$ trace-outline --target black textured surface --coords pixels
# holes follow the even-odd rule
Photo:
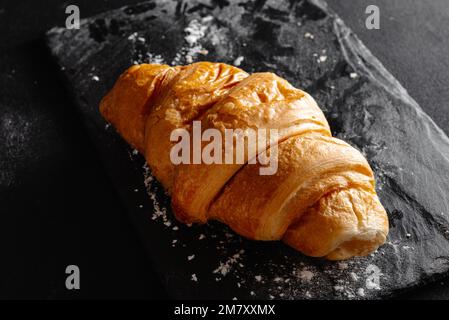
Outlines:
[[[21,127],[6,127],[3,120],[6,115],[33,119],[33,126],[28,127],[20,142],[23,151],[33,147],[36,151],[32,158],[17,157],[19,151],[0,141],[0,160],[2,172],[16,178],[9,184],[0,183],[0,247],[2,251],[0,297],[31,298],[117,298],[136,297],[140,298],[163,297],[162,289],[153,280],[154,276],[142,246],[118,202],[113,200],[115,194],[99,162],[75,110],[41,41],[42,34],[54,25],[64,26],[66,0],[46,0],[44,11],[41,2],[31,0],[13,1],[0,1],[0,110],[0,135],[1,139],[21,131]],[[445,132],[449,134],[447,97],[449,56],[448,32],[449,8],[446,0],[356,0],[352,1],[328,0],[330,4],[373,52]],[[103,1],[77,0],[82,18],[138,1],[112,0]],[[449,284],[445,281],[421,287],[401,296],[406,298],[449,299]],[[69,262],[82,265],[82,290],[75,292],[65,290],[63,270]],[[381,10],[381,30],[367,30],[364,23],[365,9],[368,4],[377,4]],[[100,237],[98,230],[103,230]]]
[[[446,272],[449,254],[448,237],[448,204],[445,195],[449,181],[449,141],[396,81],[358,41],[341,22],[314,6],[301,1],[294,5],[286,2],[257,2],[226,4],[222,2],[177,5],[172,2],[116,11],[87,20],[80,31],[54,30],[50,33],[50,44],[71,85],[88,127],[125,204],[147,244],[156,267],[162,276],[171,295],[177,297],[270,298],[356,298],[385,296],[422,283]],[[306,258],[280,244],[264,244],[246,241],[229,232],[221,225],[173,229],[174,224],[170,213],[150,219],[154,207],[167,208],[168,200],[156,182],[150,181],[148,185],[153,198],[150,203],[142,187],[142,159],[126,152],[126,147],[111,129],[106,130],[97,110],[98,101],[123,70],[134,61],[163,59],[167,62],[185,63],[185,57],[197,49],[184,41],[184,29],[194,19],[200,20],[210,14],[215,18],[202,21],[209,31],[197,44],[210,52],[205,56],[194,54],[193,59],[216,60],[231,63],[239,56],[244,56],[242,67],[248,71],[274,71],[313,95],[325,111],[336,135],[353,144],[364,152],[376,171],[380,197],[390,214],[392,228],[388,243],[372,256],[338,264]],[[381,290],[367,287],[369,274],[378,269],[381,273]],[[231,270],[226,276],[214,272],[223,263],[229,263]],[[147,40],[143,42],[127,38],[134,32]],[[325,56],[327,60],[318,62],[319,56]],[[202,233],[207,239],[197,240]],[[194,273],[199,281],[191,281]],[[194,254],[195,258],[189,262],[188,257]],[[358,77],[350,76],[354,71]]]

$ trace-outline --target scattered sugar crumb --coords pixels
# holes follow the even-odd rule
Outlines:
[[[325,61],[327,60],[327,56],[322,55],[322,57],[321,55],[317,61],[318,61],[318,63],[326,62]]]
[[[256,276],[255,277],[255,278],[257,282],[261,282],[262,280],[262,276],[258,275]]]
[[[369,276],[366,278],[366,282],[365,284],[367,289],[372,290],[381,290],[380,283],[380,277],[382,274],[380,268],[375,265],[372,264],[368,265],[365,271],[365,273]]]
[[[345,290],[346,289],[342,286],[339,285],[335,286],[334,287],[335,291],[337,291],[341,292]]]
[[[138,34],[139,33],[136,32],[132,33],[132,34],[128,36],[128,40],[133,41],[135,41],[137,39],[138,35]]]
[[[309,32],[306,32],[304,35],[304,37],[310,39],[314,39],[314,35]]]
[[[244,252],[244,250],[240,250],[239,253],[237,253],[228,258],[225,262],[220,262],[219,266],[212,272],[215,274],[221,274],[222,276],[226,276],[230,271],[232,268],[238,261],[241,257],[241,256]]]
[[[97,82],[101,80],[100,79],[98,76],[94,75],[93,77],[92,75],[92,80]]]
[[[192,274],[191,276],[191,280],[197,282],[198,282],[198,278],[197,278],[196,274]]]
[[[250,291],[250,294],[251,296],[255,296],[255,292],[254,291]]]
[[[195,256],[193,253],[191,256],[190,254],[187,258],[188,261],[190,261],[194,259],[195,257]]]
[[[351,73],[350,74],[350,78],[354,79],[358,77],[358,74],[354,72],[353,72]]]
[[[358,276],[355,272],[351,272],[350,275],[352,280],[354,281],[358,281],[359,277]]]
[[[357,294],[362,297],[366,296],[365,295],[365,292],[363,288],[359,288],[357,291]]]
[[[204,23],[206,23],[211,21],[215,18],[213,16],[209,15],[210,16],[203,17],[201,21]]]
[[[299,276],[302,280],[309,281],[314,277],[313,271],[312,273],[310,270],[302,270],[301,272],[300,270]]]
[[[202,240],[206,238],[207,237],[203,234],[200,234],[199,238],[197,239]]]
[[[182,47],[180,51],[176,53],[174,58],[171,63],[173,65],[178,65],[183,63],[182,58],[184,58],[186,63],[192,63],[194,59],[198,54],[206,55],[210,52],[207,49],[203,48],[199,42],[202,38],[206,36],[208,28],[209,28],[207,24],[214,19],[213,16],[206,16],[200,20],[194,19],[189,22],[187,26],[184,30],[185,35],[184,39],[186,43],[186,45]]]
[[[240,66],[244,59],[244,57],[242,56],[240,56],[236,58],[233,63],[235,66]]]

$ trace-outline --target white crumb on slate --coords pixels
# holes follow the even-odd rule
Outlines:
[[[195,282],[198,282],[198,278],[197,278],[196,274],[192,274],[191,276],[191,280]]]
[[[156,195],[152,190],[151,186],[154,181],[154,177],[151,175],[151,171],[146,163],[143,167],[144,171],[144,183],[146,187],[148,196],[152,202],[153,206],[153,213],[151,219],[154,220],[160,220],[168,227],[170,227],[172,223],[168,217],[166,208],[160,205]],[[174,226],[173,230],[178,227]]]
[[[338,267],[340,270],[344,270],[348,269],[349,266],[348,263],[344,262],[340,262],[338,263]]]
[[[185,37],[186,42],[191,46],[197,44],[198,40],[205,36],[205,33],[207,29],[207,26],[201,24],[198,20],[194,19],[189,24],[184,30],[187,34]]]
[[[98,76],[94,75],[92,76],[92,80],[97,82],[101,80],[100,79]]]
[[[240,250],[239,252],[235,254],[230,257],[224,262],[220,262],[219,266],[212,272],[215,274],[219,274],[222,276],[226,276],[230,271],[235,264],[237,264],[241,256],[244,252],[244,250]]]
[[[256,275],[255,278],[257,282],[261,282],[262,280],[262,276],[258,275]]]
[[[372,290],[381,290],[380,283],[380,279],[382,275],[381,271],[378,266],[377,266],[373,264],[369,264],[366,269],[365,273],[367,276],[365,283],[367,289]]]
[[[149,63],[158,64],[163,64],[166,62],[160,54],[155,55],[150,53],[147,53],[147,59]]]
[[[365,295],[365,292],[363,288],[359,288],[357,291],[357,294],[362,297],[366,296]]]
[[[34,162],[39,154],[33,153],[33,147],[29,145],[32,137],[37,134],[42,135],[45,133],[35,132],[36,126],[35,127],[37,117],[32,117],[27,113],[21,114],[10,112],[6,106],[1,106],[0,119],[0,143],[6,148],[2,148],[2,153],[0,156],[0,188],[4,187],[8,188],[8,186],[16,181],[17,167],[20,163],[25,163],[30,164]]]
[[[354,79],[358,77],[358,74],[354,72],[353,72],[351,73],[350,74],[350,78]]]
[[[193,253],[191,256],[190,254],[187,258],[188,261],[190,261],[194,259],[195,257],[195,256]]]
[[[314,276],[314,273],[309,270],[306,269],[299,272],[299,278],[301,278],[303,280],[307,281],[311,281]]]
[[[185,34],[184,39],[187,45],[181,48],[180,52],[176,53],[175,57],[171,64],[174,65],[178,65],[182,62],[181,59],[183,56],[188,64],[192,63],[198,54],[207,55],[208,51],[201,45],[200,40],[205,37],[208,29],[208,23],[215,19],[211,16],[207,16],[200,19],[192,19],[184,30]]]
[[[138,36],[138,34],[139,33],[135,32],[133,33],[128,36],[128,40],[133,41],[131,42],[135,42]]]
[[[199,238],[197,239],[202,240],[206,238],[207,237],[203,234],[200,234]]]
[[[334,285],[334,289],[337,291],[344,291],[345,289],[343,286],[339,285],[335,286]]]
[[[244,59],[244,57],[242,56],[240,56],[236,58],[233,63],[235,67],[236,65],[237,67],[240,66]]]
[[[323,63],[327,60],[327,56],[322,55],[322,57],[321,55],[317,61],[319,63]]]
[[[309,32],[306,32],[304,35],[304,37],[310,39],[314,39],[314,35]]]

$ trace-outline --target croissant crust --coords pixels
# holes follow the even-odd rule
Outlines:
[[[240,235],[256,240],[280,240],[306,255],[334,260],[341,260],[369,254],[386,241],[389,226],[387,215],[375,191],[374,175],[364,156],[349,144],[332,137],[326,118],[312,97],[305,92],[293,87],[285,80],[271,73],[255,73],[250,75],[235,67],[220,63],[199,62],[186,66],[171,67],[166,65],[146,64],[133,66],[120,76],[114,87],[101,101],[100,110],[105,119],[113,125],[126,141],[144,155],[155,176],[171,195],[175,216],[184,223],[205,223],[211,219],[223,222]],[[173,165],[170,159],[170,151],[175,143],[169,140],[174,129],[192,130],[193,121],[200,121],[202,131],[213,128],[224,133],[226,129],[254,130],[261,129],[277,129],[276,140],[269,140],[264,149],[246,148],[242,164],[187,164]],[[261,155],[269,156],[273,152],[277,152],[277,171],[272,175],[260,175],[261,163],[248,163]],[[250,142],[244,141],[247,148]]]

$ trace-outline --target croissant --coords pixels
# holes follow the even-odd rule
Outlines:
[[[326,118],[311,96],[272,73],[255,73],[250,75],[238,68],[221,63],[199,62],[185,66],[174,66],[151,64],[134,65],[122,74],[113,88],[100,102],[100,111],[104,118],[113,125],[125,140],[143,154],[153,173],[171,196],[173,210],[177,219],[185,223],[205,223],[211,219],[223,222],[240,235],[255,240],[280,240],[306,255],[314,257],[324,257],[330,260],[342,260],[371,253],[386,241],[389,226],[387,215],[376,193],[374,175],[367,161],[359,151],[342,141],[332,137]],[[256,129],[276,130],[277,134],[262,148],[250,146],[251,142],[245,139],[243,162],[217,163],[174,164],[169,155],[175,143],[171,137],[173,130],[184,129],[191,132],[194,122],[200,122],[202,132],[212,128],[224,133],[229,129],[251,130]],[[270,175],[260,175],[261,163],[250,163],[251,159],[272,154],[277,152],[277,171]],[[236,157],[236,147],[230,156]]]

